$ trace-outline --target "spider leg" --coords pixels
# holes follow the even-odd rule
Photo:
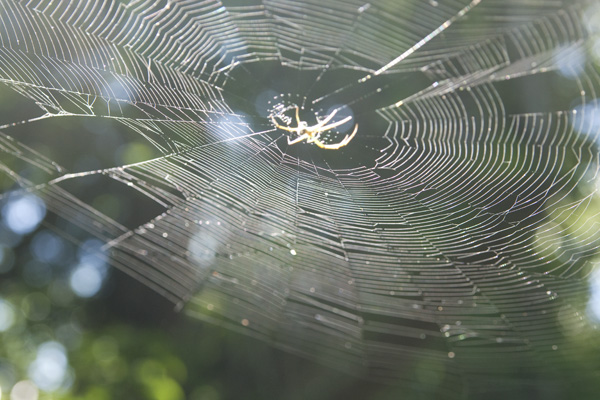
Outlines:
[[[287,138],[288,145],[292,145],[300,142],[305,139],[308,139],[307,142],[309,142],[309,137],[310,136],[306,134],[302,134],[295,139],[291,141],[289,135]]]
[[[355,127],[353,131],[350,135],[347,135],[341,143],[344,143],[343,146],[347,145],[353,138],[356,134],[358,129],[358,124],[355,124]]]
[[[299,117],[299,108],[300,107],[296,106],[296,112],[295,116],[296,114],[297,125],[300,126],[300,123],[301,121]]]
[[[319,120],[318,124],[315,126],[320,127],[321,127],[329,122],[336,114],[338,110],[339,109],[336,109],[331,113],[323,120]]]
[[[347,117],[341,120],[335,122],[331,124],[322,126],[317,130],[321,131],[325,131],[330,130],[341,125],[342,125],[352,119],[352,116],[347,116]]]
[[[357,132],[358,126],[358,124],[356,124],[354,129],[352,133],[350,135],[346,135],[344,139],[340,142],[336,144],[327,144],[320,141],[316,136],[313,141],[318,147],[325,149],[338,149],[345,146],[350,142]]]
[[[293,132],[297,133],[298,131],[298,129],[297,128],[293,128],[286,126],[281,125],[277,123],[273,117],[271,117],[271,120],[274,125],[279,129],[281,129],[289,132]]]

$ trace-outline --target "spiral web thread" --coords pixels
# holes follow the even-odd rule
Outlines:
[[[592,57],[575,62],[592,49],[595,37],[585,19],[594,9],[594,2],[484,1],[245,1],[6,1],[0,2],[0,80],[4,87],[34,101],[41,112],[24,121],[2,121],[2,172],[18,186],[41,197],[51,212],[104,242],[112,263],[186,309],[193,316],[228,326],[295,352],[363,376],[395,382],[416,382],[415,365],[425,361],[430,371],[443,373],[445,385],[459,389],[482,374],[496,377],[509,373],[508,364],[532,371],[555,364],[574,349],[568,332],[595,339],[595,325],[586,314],[588,283],[599,245],[598,142],[600,114],[597,101],[600,79]],[[300,96],[295,104],[306,110],[332,96],[343,99],[359,121],[359,132],[348,146],[336,151],[319,150],[309,144],[286,145],[286,132],[276,129],[266,113],[241,111],[232,103],[244,100],[230,94],[255,77],[262,63],[283,68],[282,80]],[[132,164],[91,171],[68,171],[10,134],[15,127],[42,126],[48,119],[82,117],[120,123],[152,144],[163,156]],[[166,211],[131,230],[76,197],[67,186],[92,175],[102,175],[123,184]],[[511,92],[500,89],[511,82],[528,82],[561,72],[565,92],[574,94],[567,105],[542,101],[536,110],[506,110]],[[427,81],[417,90],[387,90],[408,75]],[[270,97],[268,107],[290,106],[285,93]],[[336,73],[339,78],[330,90],[310,97]],[[25,166],[36,170],[37,181],[20,175]],[[509,360],[488,365],[494,357]]]

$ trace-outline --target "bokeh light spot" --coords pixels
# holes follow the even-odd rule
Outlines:
[[[91,297],[98,293],[102,285],[104,277],[102,273],[98,267],[90,264],[79,264],[72,273],[70,279],[70,287],[77,296],[86,298]]]
[[[64,382],[67,375],[68,361],[65,349],[59,342],[50,341],[42,344],[38,347],[36,359],[30,365],[28,371],[29,376],[38,387],[45,391],[54,391],[60,388]]]
[[[10,393],[10,400],[37,400],[39,397],[39,391],[36,385],[32,382],[28,380],[24,380],[16,383],[13,387]]]
[[[582,47],[572,46],[557,48],[554,54],[554,59],[558,67],[558,71],[567,78],[572,79],[577,78],[584,70],[586,59],[586,55]]]
[[[34,256],[39,260],[43,262],[52,263],[60,262],[65,250],[65,245],[63,240],[54,233],[47,231],[43,231],[37,234],[36,234],[31,243],[31,249]]]
[[[589,279],[590,298],[589,298],[587,306],[587,313],[590,318],[596,322],[600,322],[600,269],[596,268],[592,273]]]
[[[9,229],[18,234],[27,234],[35,230],[43,219],[46,213],[45,203],[38,197],[33,195],[26,195],[24,196],[15,196],[10,199],[8,203],[3,206],[2,211],[2,215],[6,224]]]
[[[6,331],[12,327],[15,321],[15,314],[14,309],[10,303],[4,300],[0,299],[0,332]]]

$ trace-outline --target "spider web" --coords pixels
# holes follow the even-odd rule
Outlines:
[[[516,368],[531,378],[557,372],[566,355],[582,350],[572,339],[597,340],[595,321],[587,316],[588,278],[596,266],[599,245],[598,142],[599,128],[597,46],[597,8],[592,1],[477,0],[471,1],[225,1],[8,0],[0,3],[0,78],[3,95],[25,97],[29,106],[3,115],[1,141],[4,199],[24,190],[41,197],[51,213],[48,221],[75,239],[81,231],[103,241],[112,264],[149,286],[194,316],[266,340],[274,345],[361,376],[401,384],[437,384],[459,395],[514,376]],[[151,156],[136,162],[88,169],[69,164],[78,149],[61,156],[64,136],[51,137],[46,145],[35,148],[46,127],[66,119],[82,121],[87,130],[118,126],[152,147]],[[338,143],[358,123],[358,133],[346,147],[326,151],[306,142],[288,145],[289,133],[277,128],[272,121],[295,127],[294,108],[299,107],[302,120],[313,126],[337,109],[336,120],[352,115],[352,121],[320,136],[326,143]],[[139,218],[113,217],[86,197],[87,179],[132,199]],[[92,153],[88,142],[78,150]]]

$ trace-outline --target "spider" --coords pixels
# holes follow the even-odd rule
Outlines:
[[[356,134],[358,128],[358,124],[356,124],[352,133],[348,135],[340,142],[336,144],[326,144],[320,140],[320,134],[342,125],[350,120],[353,116],[348,116],[345,118],[336,122],[327,125],[330,120],[334,117],[338,110],[336,109],[321,121],[317,116],[318,123],[309,127],[307,122],[299,119],[299,109],[296,105],[296,115],[297,127],[284,126],[277,123],[272,115],[271,119],[274,125],[278,128],[290,132],[294,133],[299,136],[291,141],[289,135],[287,139],[289,146],[300,142],[304,140],[308,143],[314,143],[319,147],[325,149],[338,149],[348,144]]]

